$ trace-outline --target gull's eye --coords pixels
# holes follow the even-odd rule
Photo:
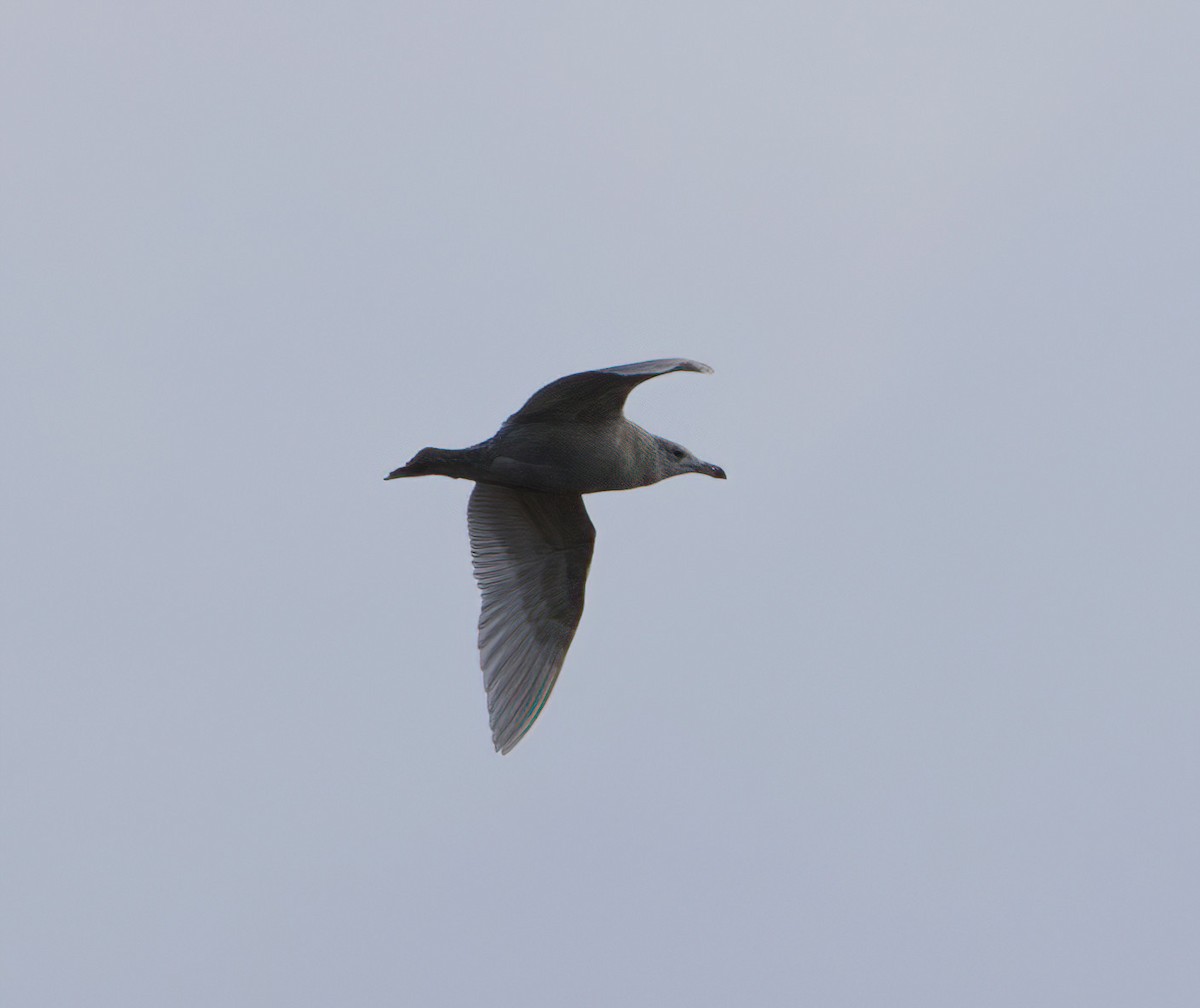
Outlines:
[[[676,459],[682,460],[685,456],[685,452],[679,448],[673,448],[672,453]]]

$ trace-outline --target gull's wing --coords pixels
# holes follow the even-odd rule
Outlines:
[[[549,420],[590,421],[604,421],[620,415],[627,396],[640,383],[656,376],[676,371],[713,372],[708,365],[686,359],[672,358],[648,361],[583,372],[558,379],[534,393],[519,411],[508,418],[507,423],[544,422]]]
[[[469,502],[468,519],[474,572],[483,596],[478,639],[494,745],[501,754],[509,752],[532,726],[549,697],[579,622],[583,610],[585,584],[596,534],[579,495],[548,494],[477,482]]]

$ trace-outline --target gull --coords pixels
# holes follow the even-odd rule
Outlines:
[[[723,468],[701,460],[676,442],[651,434],[625,417],[622,409],[631,390],[650,378],[676,371],[713,373],[707,364],[671,357],[566,375],[540,389],[487,440],[463,449],[424,448],[384,479],[437,475],[474,481],[467,512],[474,573],[482,595],[478,641],[494,747],[506,755],[528,732],[546,704],[580,621],[596,533],[582,501],[582,494],[637,488],[690,472],[726,479]]]

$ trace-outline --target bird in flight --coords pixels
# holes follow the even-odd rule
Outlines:
[[[650,433],[623,416],[624,401],[636,386],[653,377],[677,371],[712,373],[711,367],[692,360],[672,358],[616,366],[565,376],[541,388],[487,440],[465,449],[425,448],[384,479],[436,475],[475,481],[467,512],[474,571],[482,596],[478,641],[494,747],[505,755],[525,736],[545,706],[580,621],[595,532],[582,501],[582,494],[637,488],[690,472],[726,479],[724,469],[699,459],[681,445]]]

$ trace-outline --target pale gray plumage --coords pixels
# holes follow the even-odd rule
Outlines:
[[[501,753],[509,752],[532,726],[548,699],[579,623],[595,534],[580,496],[585,493],[636,488],[691,471],[725,479],[722,468],[699,460],[680,445],[649,433],[624,418],[623,405],[630,391],[648,378],[674,371],[711,372],[712,368],[694,361],[676,358],[640,362],[566,376],[540,389],[486,441],[463,450],[423,448],[407,465],[393,471],[385,479],[437,474],[476,481],[467,512],[474,570],[483,597],[479,628],[479,646],[494,744]]]

